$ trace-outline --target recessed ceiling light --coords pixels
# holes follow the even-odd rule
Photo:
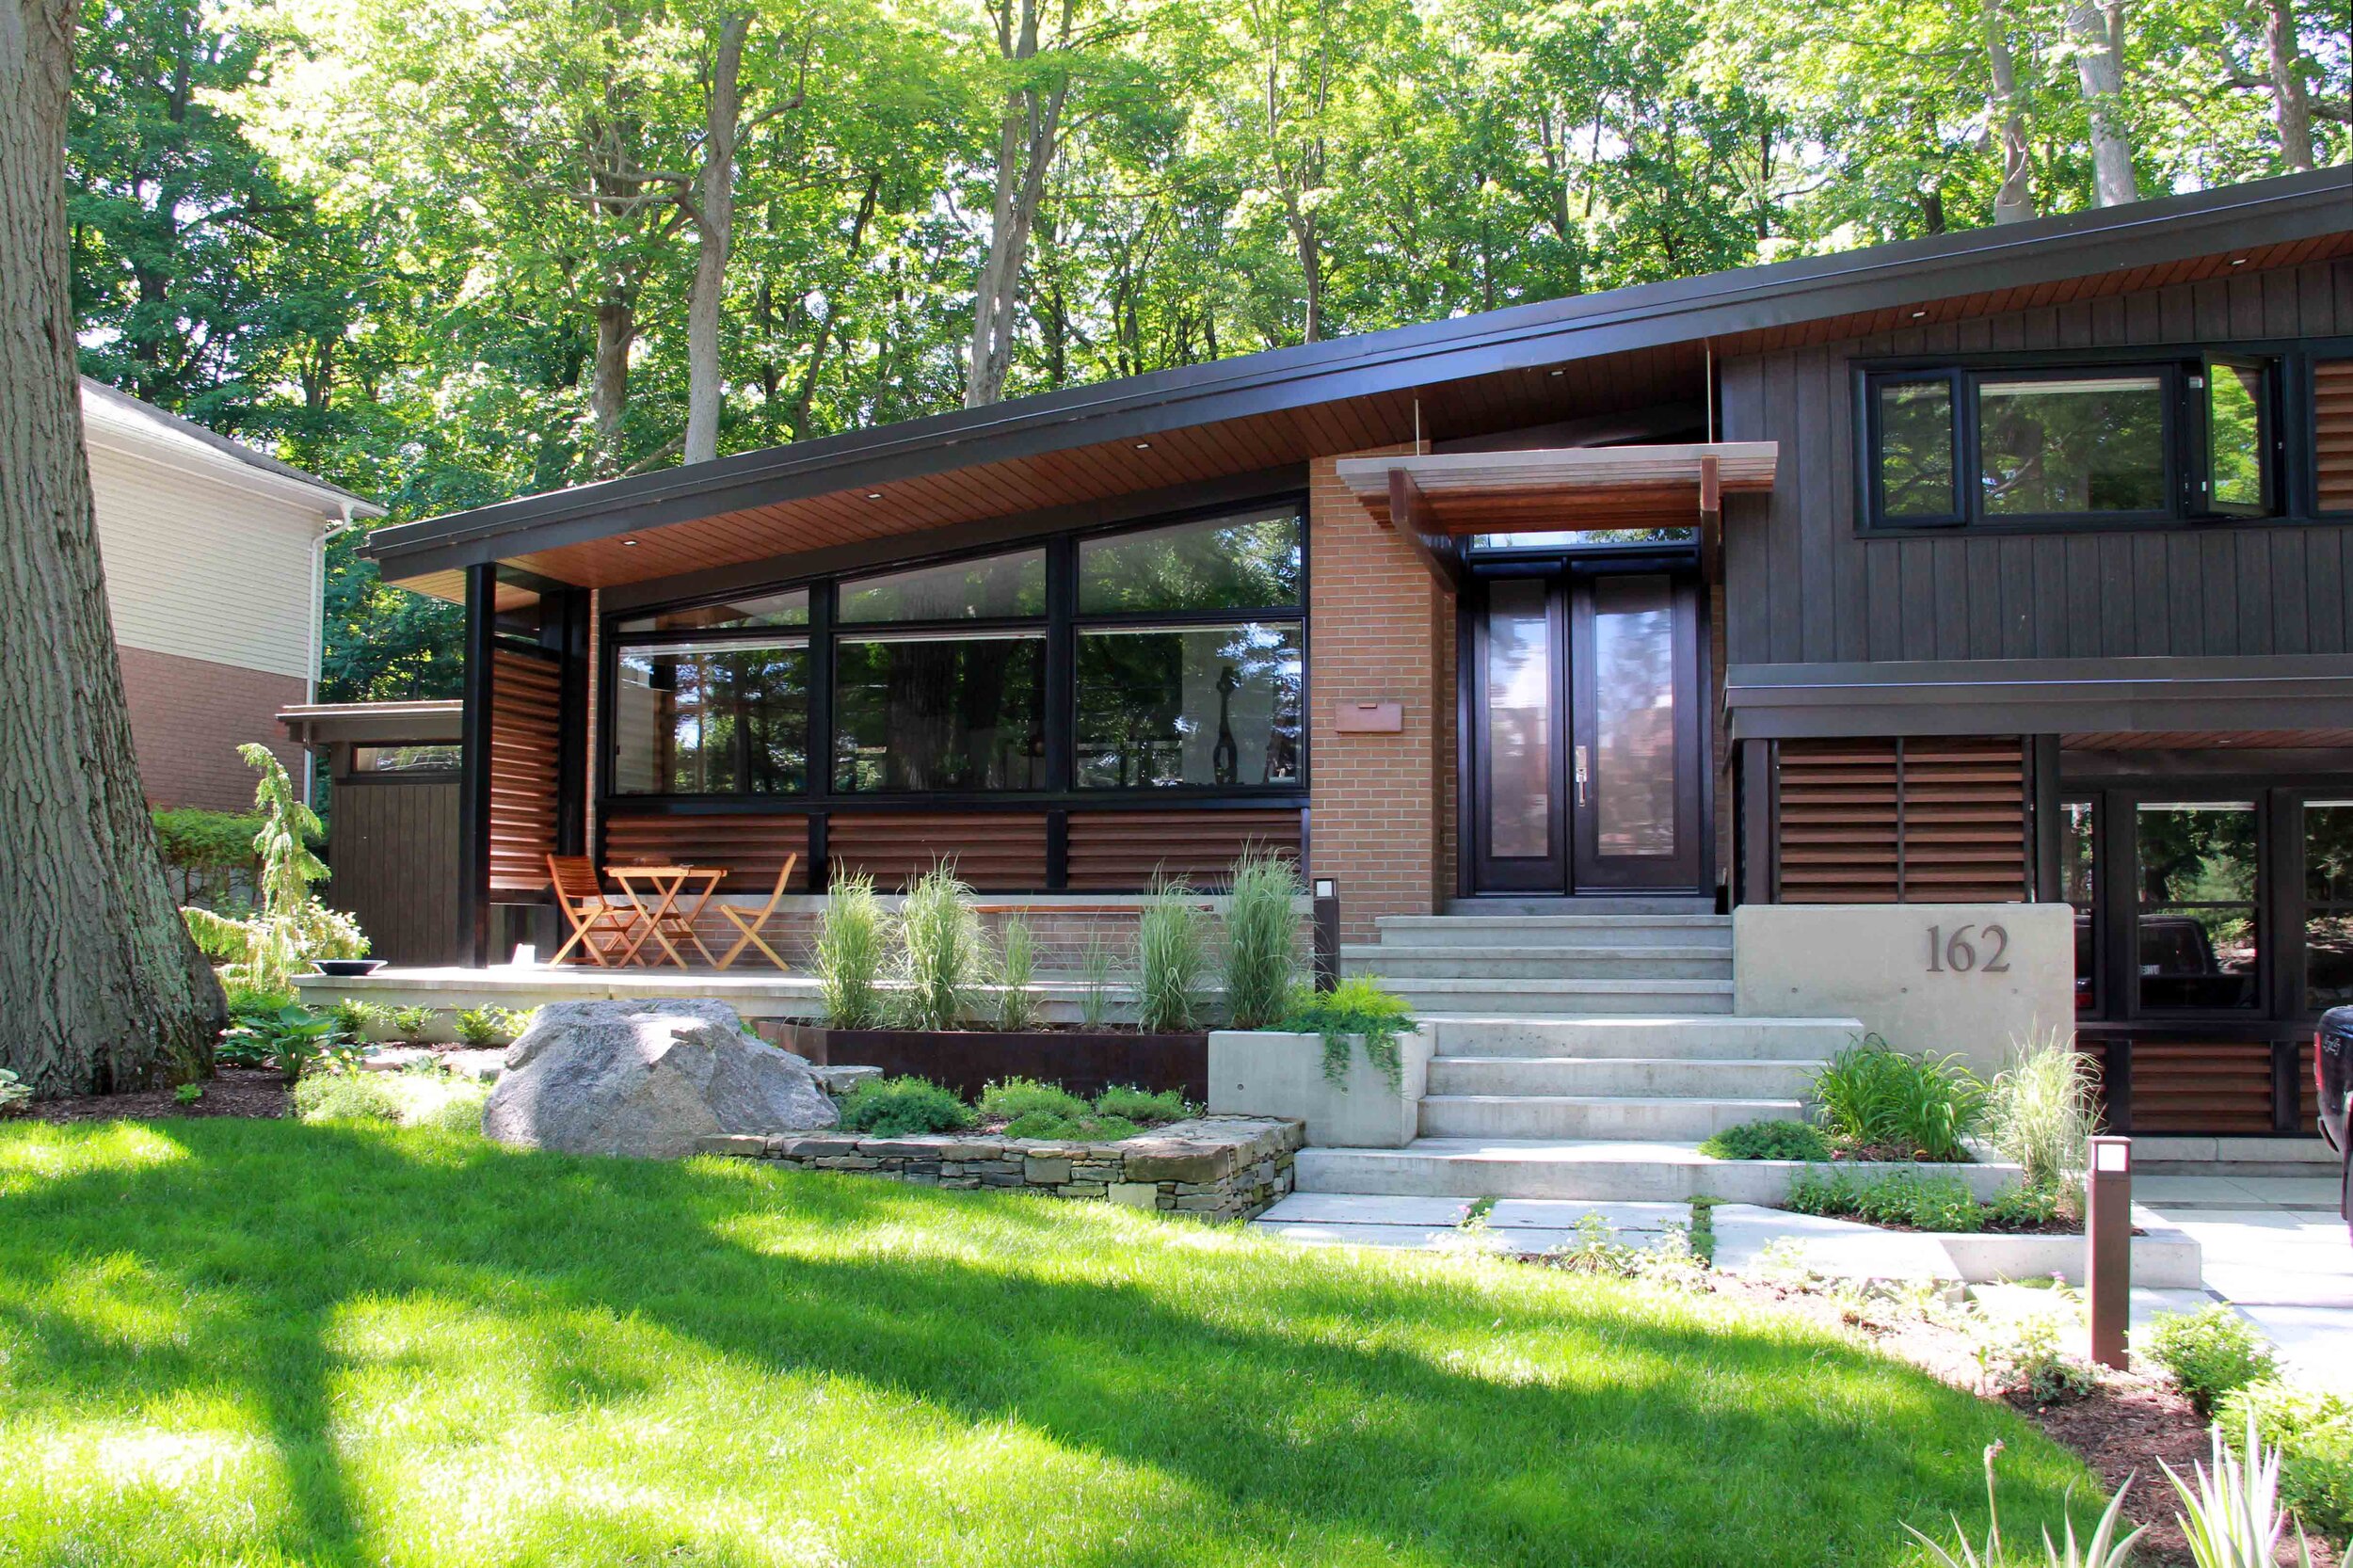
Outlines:
[[[625,547],[634,547],[639,543],[638,539],[626,537],[620,540],[620,544]]]
[[[2233,266],[2244,265],[2249,258],[2242,256],[2231,259],[2230,264]]]
[[[866,498],[870,501],[878,501],[884,498],[881,492],[867,492]]]
[[[1916,310],[1912,312],[1912,319],[1923,319],[1929,312],[1923,308],[1922,310]]]
[[[1564,368],[1556,368],[1549,371],[1549,376],[1556,377],[1564,376]]]
[[[1148,441],[1138,441],[1134,443],[1134,450],[1139,451],[1145,451],[1150,450],[1152,444]]]

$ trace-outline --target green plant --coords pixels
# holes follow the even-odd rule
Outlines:
[[[845,1128],[887,1137],[957,1130],[973,1125],[974,1112],[950,1090],[919,1077],[910,1075],[888,1079],[870,1080],[857,1084],[840,1101],[840,1124]]]
[[[33,1096],[32,1089],[21,1081],[20,1076],[10,1069],[0,1068],[0,1113],[10,1112],[30,1102]]]
[[[1402,999],[1386,990],[1376,976],[1359,974],[1346,978],[1327,993],[1303,985],[1295,987],[1281,1024],[1283,1030],[1319,1034],[1322,1043],[1322,1072],[1327,1081],[1337,1084],[1345,1079],[1353,1038],[1361,1038],[1366,1059],[1381,1071],[1393,1092],[1401,1090],[1401,1061],[1399,1050],[1400,1038],[1417,1028]]]
[[[336,1074],[309,1076],[295,1083],[294,1109],[298,1118],[306,1122],[360,1121],[398,1121],[401,1107],[392,1090],[375,1074]]]
[[[1038,1112],[1072,1119],[1089,1113],[1089,1103],[1057,1085],[1020,1077],[988,1082],[980,1097],[978,1109],[983,1118],[1013,1121]]]
[[[1174,1090],[1148,1092],[1137,1087],[1114,1085],[1105,1089],[1095,1100],[1094,1109],[1098,1114],[1119,1117],[1143,1126],[1160,1125],[1187,1119],[1196,1113],[1196,1108],[1185,1101],[1179,1093]]]
[[[2254,1412],[2246,1415],[2244,1447],[2236,1453],[2227,1445],[2219,1423],[2211,1428],[2212,1470],[2193,1463],[2193,1480],[2187,1481],[2159,1461],[2185,1511],[2178,1518],[2198,1568],[2271,1568],[2288,1518],[2278,1504],[2281,1456],[2263,1442]],[[2311,1550],[2298,1527],[2298,1560],[2303,1568],[2312,1568]]]
[[[2150,1320],[2139,1343],[2144,1355],[2166,1369],[2201,1416],[2211,1416],[2222,1397],[2272,1376],[2277,1366],[2265,1342],[2248,1320],[2219,1303],[2190,1313],[2157,1312]]]
[[[1855,1218],[1868,1224],[1904,1225],[1924,1230],[1975,1232],[1984,1227],[1984,1213],[1966,1182],[1953,1176],[1931,1176],[1904,1171],[1859,1178],[1836,1168],[1810,1167],[1794,1177],[1782,1206],[1794,1211],[1824,1216]]]
[[[2057,1318],[2051,1312],[2030,1312],[2016,1319],[1983,1328],[1972,1347],[1983,1383],[1992,1390],[2044,1404],[2083,1398],[2098,1387],[2097,1369],[2065,1352]]]
[[[1148,1032],[1184,1032],[1198,1029],[1205,1010],[1204,981],[1209,968],[1208,918],[1184,882],[1157,882],[1138,917],[1135,966],[1139,1025]]]
[[[2048,1568],[2124,1568],[2133,1547],[2148,1527],[2139,1526],[2119,1539],[2116,1532],[2122,1521],[2121,1509],[2134,1479],[2129,1476],[2108,1501],[2089,1539],[2079,1546],[2070,1512],[2063,1512],[2063,1544],[2054,1543],[2046,1528],[2042,1533],[2043,1560]],[[1946,1568],[1997,1568],[2013,1560],[2003,1548],[1995,1485],[1995,1461],[2005,1447],[1998,1439],[1984,1448],[1984,1466],[1989,1511],[1988,1532],[1982,1553],[1971,1544],[1957,1516],[1952,1521],[1960,1554],[1958,1558],[1908,1522],[1902,1527]]]
[[[519,1040],[536,1022],[538,1010],[536,1006],[526,1009],[494,1009],[500,1016],[502,1031],[509,1042]]]
[[[1225,999],[1230,1025],[1237,1029],[1268,1029],[1282,1016],[1296,978],[1299,917],[1294,904],[1302,890],[1294,861],[1271,853],[1250,852],[1235,862],[1225,919],[1224,972]]]
[[[259,986],[231,979],[224,981],[224,993],[227,1010],[232,1016],[251,1012],[273,1012],[296,1000],[297,997],[291,985]]]
[[[434,1020],[435,1010],[429,1006],[414,1004],[396,1008],[392,1011],[391,1020],[397,1032],[412,1042],[420,1040]]]
[[[941,862],[908,887],[898,921],[897,988],[891,999],[891,1008],[903,1028],[950,1031],[979,1015],[979,989],[989,968],[986,945],[969,887],[956,877],[952,862]]]
[[[1938,1161],[1961,1161],[1970,1158],[1966,1144],[1985,1124],[1988,1091],[1956,1055],[1911,1055],[1896,1050],[1876,1032],[1856,1039],[1816,1074],[1812,1091],[1822,1123],[1837,1139],[1859,1147],[1895,1149],[1911,1158]]]
[[[255,841],[265,824],[258,814],[223,812],[194,808],[155,808],[152,813],[157,842],[179,905],[195,903],[199,888],[215,878],[227,882],[242,876],[248,883],[258,880],[259,865]]]
[[[314,1065],[323,1062],[340,1067],[355,1066],[362,1048],[340,1035],[332,1016],[290,1003],[273,1012],[253,1011],[234,1017],[215,1058],[242,1065],[275,1065],[288,1083],[295,1083]]]
[[[373,1029],[389,1021],[389,1014],[381,1005],[363,1000],[344,998],[330,1003],[327,1010],[340,1034],[356,1041],[365,1039]]]
[[[2027,1231],[2043,1229],[2073,1214],[2074,1206],[2068,1191],[2052,1185],[2024,1182],[2005,1187],[1983,1206],[1987,1227],[1995,1230]]]
[[[1990,1087],[1986,1119],[1992,1143],[2006,1158],[2020,1165],[2029,1187],[2050,1190],[2071,1190],[2081,1183],[2089,1140],[2099,1127],[2099,1090],[2096,1073],[2089,1058],[2074,1048],[2073,1036],[2055,1030],[2018,1042]]]
[[[1720,1160],[1828,1160],[1833,1150],[1819,1130],[1809,1124],[1784,1119],[1768,1119],[1743,1123],[1712,1135],[1699,1144],[1699,1153]]]
[[[350,917],[324,906],[312,893],[312,885],[327,878],[328,870],[309,846],[323,835],[322,824],[298,793],[279,760],[264,745],[250,742],[239,747],[239,755],[261,774],[255,800],[262,825],[251,843],[260,863],[257,883],[260,909],[249,918],[232,919],[194,905],[183,909],[184,920],[200,950],[226,968],[225,980],[270,991],[284,990],[295,968],[313,958],[364,957],[369,943]]]
[[[461,1043],[477,1048],[494,1047],[507,1040],[511,1016],[503,1008],[495,1006],[478,1006],[458,1011],[454,1021],[454,1032]]]
[[[173,1097],[176,1104],[183,1106],[192,1106],[201,1101],[204,1094],[204,1087],[201,1083],[188,1082],[178,1085],[173,1092]]]
[[[1001,948],[999,964],[999,1028],[1008,1032],[1027,1030],[1038,1022],[1042,1000],[1033,986],[1037,945],[1028,923],[1016,916],[1006,922],[1000,936]]]
[[[2262,1441],[2281,1454],[2280,1496],[2305,1528],[2342,1540],[2353,1535],[2353,1400],[2318,1389],[2270,1378],[2227,1395],[2218,1406],[2217,1420],[2226,1431],[2240,1430],[2252,1421]]]
[[[1116,990],[1117,956],[1113,948],[1097,933],[1091,933],[1081,958],[1082,988],[1080,1004],[1082,1027],[1099,1032],[1106,1025]]]
[[[884,1013],[881,981],[888,942],[888,919],[875,897],[871,875],[838,876],[830,883],[820,918],[813,953],[827,1024],[839,1029],[869,1029],[880,1024]]]

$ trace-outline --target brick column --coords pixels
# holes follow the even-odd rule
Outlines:
[[[1456,691],[1454,596],[1435,583],[1405,538],[1381,526],[1336,478],[1333,456],[1310,466],[1311,874],[1338,880],[1345,940],[1375,940],[1377,915],[1433,913],[1451,892],[1454,876]],[[1338,735],[1333,716],[1342,703],[1389,700],[1402,704],[1401,733]],[[1400,446],[1341,456],[1379,456],[1414,450]]]

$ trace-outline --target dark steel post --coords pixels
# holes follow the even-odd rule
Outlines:
[[[2090,1350],[2094,1362],[2117,1369],[2125,1369],[2131,1266],[2131,1147],[2129,1138],[2097,1135],[2090,1140],[2086,1213],[2086,1292],[2089,1304]]]
[[[1340,915],[1336,881],[1320,877],[1313,883],[1314,892],[1312,901],[1314,984],[1317,990],[1328,992],[1337,984],[1340,968]]]
[[[462,737],[458,859],[458,946],[463,963],[476,968],[488,964],[490,939],[489,827],[491,758],[491,714],[495,648],[495,565],[483,565],[467,568],[461,727]]]

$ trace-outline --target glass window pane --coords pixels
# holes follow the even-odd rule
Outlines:
[[[1076,778],[1080,787],[1125,787],[1193,784],[1226,786],[1297,783],[1301,776],[1301,630],[1297,624],[1245,624],[1210,627],[1122,629],[1083,632],[1078,640]]]
[[[2062,898],[2073,907],[2074,932],[2074,991],[2076,1011],[2080,1014],[2098,1010],[2098,980],[2095,936],[2097,914],[2096,893],[2095,808],[2091,801],[2062,802],[2059,825]]]
[[[1547,856],[1551,852],[1553,752],[1550,631],[1544,583],[1521,578],[1497,582],[1490,589],[1487,627],[1484,721],[1488,749],[1487,854],[1496,858]]]
[[[1044,639],[1036,635],[967,634],[952,637],[843,638],[836,644],[834,786],[842,791],[1021,790],[1045,787]]]
[[[622,794],[791,793],[808,786],[808,719],[809,656],[806,642],[796,640],[760,643],[731,642],[620,649],[614,706],[615,787]]]
[[[1879,456],[1882,515],[1888,518],[1951,517],[1956,513],[1953,414],[1950,382],[1937,381],[1882,382],[1878,387]]]
[[[358,745],[354,747],[352,768],[355,773],[392,774],[456,771],[462,764],[463,745],[450,743],[398,745]]]
[[[2255,807],[2249,802],[2145,803],[2137,808],[2136,841],[2139,903],[2137,922],[2141,1006],[2153,1009],[2243,1009],[2257,1005],[2259,933],[2255,908],[2257,836]]]
[[[1983,501],[1987,515],[1995,517],[2083,513],[2162,511],[2166,508],[2163,377],[2155,376],[1986,380],[1977,386]]]
[[[1535,549],[1562,550],[1592,546],[1689,542],[1697,538],[1696,527],[1669,525],[1659,527],[1499,533],[1467,536],[1468,547],[1475,552]]]
[[[1082,614],[1142,611],[1249,609],[1300,604],[1303,581],[1300,520],[1295,510],[1287,507],[1278,512],[1197,521],[1080,541],[1078,610]]]
[[[2217,363],[2210,367],[2208,403],[2211,460],[2210,498],[2215,506],[2268,510],[2268,495],[2265,409],[2267,405],[2267,373],[2263,366]]]
[[[2304,806],[2305,950],[2306,953],[2305,1002],[2308,1010],[2315,1012],[2353,1002],[2353,800],[2313,801]]]
[[[620,621],[616,629],[622,632],[672,632],[740,628],[797,627],[809,624],[809,593],[805,587],[781,592],[686,608],[659,610]]]
[[[1613,856],[1671,856],[1676,852],[1676,787],[1673,610],[1669,580],[1661,574],[1599,578],[1593,584],[1594,713],[1595,750],[1590,778],[1599,854]]]
[[[843,584],[840,589],[840,619],[848,623],[1029,616],[1045,614],[1045,552],[1035,549],[974,560],[924,567]]]

